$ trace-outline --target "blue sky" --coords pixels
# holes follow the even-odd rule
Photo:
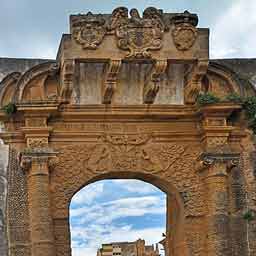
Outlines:
[[[185,10],[199,14],[199,27],[209,27],[211,32],[210,43],[210,48],[211,58],[235,58],[256,57],[256,49],[255,45],[256,39],[255,27],[256,23],[256,0],[192,0],[142,0],[138,1],[132,0],[115,1],[89,0],[46,0],[42,1],[28,0],[1,0],[0,19],[0,29],[1,33],[0,44],[0,56],[7,57],[55,58],[62,33],[69,32],[68,17],[71,14],[91,12],[111,13],[114,8],[118,6],[126,6],[130,8],[136,7],[141,11],[149,6],[155,6],[162,9],[166,12],[182,12]]]
[[[166,215],[166,195],[157,188],[150,184],[137,180],[104,180],[96,182],[85,187],[76,194],[71,201],[70,210],[70,216],[72,240],[72,246],[73,256],[80,256],[84,255],[91,256],[96,256],[97,249],[103,243],[118,241],[133,241],[139,238],[145,239],[148,244],[157,243],[162,239],[162,233],[165,232]]]

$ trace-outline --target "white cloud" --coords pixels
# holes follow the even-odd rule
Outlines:
[[[256,49],[255,45],[256,39],[256,34],[254,33],[254,29],[256,25],[256,17],[255,13],[256,7],[256,0],[238,0],[233,2],[231,6],[217,21],[217,22],[211,31],[211,58],[251,57],[256,57]]]
[[[142,216],[149,213],[154,214],[161,214],[165,213],[165,199],[161,197],[157,196],[146,196],[142,197],[137,197],[125,198],[103,203],[99,203],[95,205],[88,207],[86,206],[70,210],[71,218],[80,217],[79,221],[82,223],[89,222],[93,220],[99,223],[109,223],[112,221],[121,217],[138,216]]]
[[[117,180],[113,180],[112,182],[118,185],[124,189],[130,192],[144,194],[153,193],[159,191],[159,189],[152,185],[148,183],[138,180],[124,180],[121,179]]]
[[[76,193],[72,199],[72,203],[76,204],[90,204],[99,196],[101,196],[102,191],[103,193],[104,183],[92,183],[94,184],[90,184],[90,186],[86,187],[78,192],[79,193]]]
[[[107,243],[115,241],[134,241],[140,238],[145,239],[147,244],[155,243],[161,240],[161,234],[164,232],[165,228],[161,226],[152,226],[152,220],[155,220],[152,215],[156,215],[161,218],[165,218],[166,208],[166,201],[164,193],[160,193],[157,188],[154,192],[154,187],[144,182],[133,180],[112,180],[110,183],[98,182],[84,188],[73,197],[72,204],[70,209],[71,223],[72,251],[72,255],[77,256],[87,255],[88,256],[96,256],[97,249],[103,243]],[[134,225],[133,219],[128,217],[145,217],[139,227]],[[143,188],[136,190],[140,196],[134,196],[134,191],[133,186]],[[110,198],[118,198],[109,202],[107,196],[111,193],[116,195]]]

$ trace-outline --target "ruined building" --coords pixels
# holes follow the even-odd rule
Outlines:
[[[0,59],[0,104],[1,138],[6,146],[1,145],[0,172],[0,245],[1,255],[17,256],[71,256],[69,216],[69,204],[74,194],[83,187],[95,181],[114,178],[139,179],[153,184],[167,194],[167,225],[164,243],[167,256],[233,256],[237,255],[248,256],[256,255],[256,231],[255,146],[253,129],[255,132],[256,59],[209,60],[209,28],[198,28],[198,15],[189,13],[166,13],[153,7],[147,8],[141,16],[136,9],[116,8],[111,14],[80,14],[70,16],[70,34],[63,34],[56,60]],[[241,100],[248,103],[241,105]]]
[[[117,242],[106,244],[102,244],[102,247],[98,250],[97,255],[98,256],[160,256],[159,251],[157,243],[155,248],[154,249],[154,245],[145,245],[145,240],[139,239],[137,241],[133,242]]]

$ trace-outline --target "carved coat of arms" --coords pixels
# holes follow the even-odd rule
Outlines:
[[[141,18],[137,10],[133,8],[130,12],[130,19],[128,16],[128,10],[123,7],[114,10],[111,20],[111,24],[110,26],[112,30],[114,29],[118,40],[117,44],[120,49],[129,51],[129,54],[125,57],[130,58],[148,58],[152,56],[149,50],[159,50],[162,46],[162,38],[164,31],[165,27],[162,18],[162,12],[155,8],[151,7],[146,9],[143,14],[143,17]]]
[[[81,44],[84,49],[90,49],[95,50],[101,43],[106,33],[105,21],[102,15],[93,15],[90,11],[89,13],[78,18],[77,21],[73,22],[72,27],[72,36],[75,41],[79,44]]]
[[[198,33],[196,28],[198,21],[198,17],[192,14],[191,14],[187,11],[186,10],[183,14],[179,14],[174,17],[173,20],[175,24],[175,27],[172,32],[173,39],[174,43],[178,50],[185,51],[190,49],[194,44],[197,38]]]

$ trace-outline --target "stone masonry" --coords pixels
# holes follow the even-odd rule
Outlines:
[[[5,227],[6,220],[5,222],[6,210],[6,206],[7,186],[7,173],[8,153],[8,146],[4,145],[0,145],[0,255],[3,256],[7,255],[6,226]]]

